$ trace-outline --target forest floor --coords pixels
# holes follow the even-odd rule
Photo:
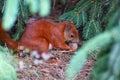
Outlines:
[[[52,57],[53,57],[53,62],[50,62],[41,61],[40,64],[35,65],[34,60],[34,58],[30,56],[27,56],[23,58],[16,56],[18,60],[18,72],[17,70],[19,80],[64,80],[65,77],[64,74],[68,64],[69,64],[69,62],[71,58],[75,53],[67,52],[52,51],[51,53],[50,53]],[[90,74],[90,70],[91,71],[96,60],[96,57],[92,55],[90,55],[87,61],[86,61],[84,66],[82,70],[80,70],[76,78],[74,79],[77,80],[88,80]],[[56,5],[58,6],[54,9],[56,10],[53,10],[51,14],[48,18],[51,19],[56,20],[58,18],[61,13],[61,8],[60,10],[61,6],[60,5]],[[80,44],[82,42],[81,40]],[[55,62],[54,62],[55,60],[57,61]]]
[[[53,62],[49,62],[41,61],[40,64],[35,64],[34,62],[34,58],[30,56],[27,56],[23,58],[17,57],[18,61],[18,72],[17,70],[19,80],[64,80],[65,76],[64,77],[64,73],[69,62],[69,61],[74,54],[74,53],[53,51],[54,52],[51,52],[52,57],[54,57],[53,60]],[[91,55],[90,55],[87,61],[86,61],[84,66],[82,70],[81,69],[79,73],[78,74],[78,75],[75,80],[88,80],[90,74],[90,70],[91,71],[96,60],[96,57]]]

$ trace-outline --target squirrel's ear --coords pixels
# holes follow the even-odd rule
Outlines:
[[[70,30],[70,25],[71,24],[67,23],[65,29],[65,31],[69,32]]]

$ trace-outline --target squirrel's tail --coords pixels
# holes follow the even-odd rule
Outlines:
[[[15,41],[11,39],[7,32],[3,29],[2,24],[2,20],[0,20],[0,41],[6,42],[8,47],[12,49],[17,49],[18,47],[18,42]]]

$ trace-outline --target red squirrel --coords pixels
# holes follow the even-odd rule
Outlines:
[[[79,41],[78,31],[76,29],[72,21],[60,22],[61,23],[54,22],[50,20],[41,19],[41,20],[34,21],[26,24],[27,26],[20,40],[19,41],[15,41],[11,39],[4,29],[2,28],[2,24],[0,24],[0,40],[1,40],[5,41],[8,45],[8,47],[14,49],[18,49],[19,46],[23,46],[32,50],[36,50],[42,58],[43,56],[44,58],[44,55],[48,54],[49,56],[48,52],[49,54],[49,48],[51,44],[53,48],[64,50],[69,50],[74,51],[77,49],[74,49],[65,43],[67,41],[74,43],[78,43]]]

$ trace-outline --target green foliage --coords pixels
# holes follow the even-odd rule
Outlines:
[[[69,80],[70,77],[70,79],[74,78],[76,74],[83,66],[83,65],[85,62],[90,51],[91,52],[97,50],[98,48],[102,48],[102,47],[111,43],[113,43],[111,42],[115,40],[112,40],[117,38],[117,39],[120,43],[120,37],[118,38],[119,35],[118,35],[120,32],[120,27],[119,26],[110,31],[106,31],[98,36],[95,37],[87,41],[81,48],[82,49],[79,49],[77,53],[73,56],[72,60],[71,60],[67,70],[66,71],[66,76]],[[118,36],[115,36],[116,35]]]
[[[50,11],[50,0],[25,0],[25,3],[29,5],[30,11],[30,12],[34,13],[39,12],[40,15],[43,16],[43,17],[48,15]]]
[[[17,77],[16,71],[15,68],[13,68],[16,66],[16,62],[14,58],[12,58],[14,57],[10,55],[10,51],[6,48],[4,48],[0,46],[0,80],[18,80]],[[14,66],[14,67],[13,67],[13,66]]]
[[[105,53],[104,51],[103,53],[104,55],[103,56],[99,56],[94,68],[92,72],[92,75],[90,76],[94,77],[89,80],[119,80],[120,78],[120,63],[119,65],[120,57],[119,53],[120,51],[120,46],[119,35],[118,35],[120,32],[119,33],[115,32],[114,31],[115,35],[113,36],[115,36],[113,40],[114,40],[114,41],[111,46],[110,46],[106,48],[111,48],[111,51],[110,49],[108,53],[107,50]],[[118,9],[118,6],[120,2],[120,1],[116,0],[115,1],[113,4],[115,6],[111,8],[113,9],[110,11],[112,13],[108,14],[107,16],[105,19],[108,23],[108,24],[107,28],[111,29],[115,27],[117,24],[120,28],[120,22],[119,24],[120,19],[119,16],[120,10],[120,6]],[[108,59],[106,60],[102,58],[106,57]],[[108,54],[108,55],[107,57],[106,53],[107,52]],[[104,65],[105,66],[100,66],[100,65]],[[101,64],[101,63],[103,61],[103,64]],[[108,17],[108,16],[109,14],[109,18]],[[100,59],[103,59],[104,60],[102,60]],[[106,19],[110,19],[108,20]],[[100,63],[100,60],[101,60],[101,61]]]
[[[49,14],[50,10],[50,0],[39,0],[39,4],[40,2],[39,7],[39,14],[44,17],[45,16],[47,16]]]
[[[2,13],[4,1],[2,0],[0,0],[0,19],[2,17]]]
[[[29,8],[30,8],[30,12],[35,13],[38,11],[38,1],[32,0],[25,0],[25,3],[28,4]]]
[[[120,7],[118,8],[113,8],[116,9],[114,13],[112,12],[108,12],[110,13],[106,16],[108,17],[108,15],[112,13],[112,17],[111,15],[108,21],[106,17],[107,23],[105,23],[113,27],[110,28],[112,29],[109,29],[97,36],[87,41],[78,51],[73,57],[70,62],[66,71],[66,80],[70,80],[74,79],[78,71],[83,67],[84,63],[85,62],[87,58],[89,53],[94,53],[92,52],[97,51],[96,53],[98,58],[96,59],[98,59],[95,65],[93,70],[92,71],[92,75],[91,75],[89,80],[119,80],[120,78],[120,62],[119,64],[120,58],[120,53],[119,55],[120,49],[120,19],[119,15],[120,11]],[[115,3],[116,5],[114,5],[114,7],[120,5],[115,2],[119,3],[120,1],[116,0],[115,0],[113,4]],[[111,21],[112,23],[112,24],[110,23]]]
[[[95,20],[91,21],[91,22],[86,24],[86,27],[84,27],[83,34],[83,35],[85,39],[89,39],[96,35],[97,34],[99,34],[102,30],[99,22],[97,21],[93,21]]]
[[[120,10],[119,7],[120,1],[118,0],[116,0],[112,2],[111,7],[107,15],[106,16],[105,18],[104,16],[103,23],[104,21],[107,25],[107,27],[105,28],[110,29],[114,27],[114,26],[118,25],[118,22],[120,14],[119,15],[118,10]],[[119,12],[120,12],[120,11],[119,11]]]
[[[13,25],[17,17],[17,15],[19,11],[18,12],[19,8],[20,6],[21,8],[21,1],[23,2],[23,4],[29,5],[31,13],[37,13],[37,12],[43,17],[48,15],[50,11],[50,0],[13,0],[14,1],[8,0],[6,0],[5,3],[5,7],[3,19],[3,25],[5,30],[9,30]]]
[[[61,21],[64,21],[73,20],[75,25],[77,28],[81,27],[81,25],[84,26],[83,31],[83,35],[82,35],[84,39],[89,39],[98,34],[102,31],[101,23],[103,23],[99,21],[102,21],[104,19],[104,15],[106,15],[108,13],[111,6],[108,5],[111,4],[111,0],[107,2],[107,0],[90,0],[84,1],[86,0],[80,0],[73,9],[72,9],[66,13],[65,13],[59,17],[60,22]],[[108,10],[105,10],[107,9],[103,7],[106,7],[106,5]],[[105,11],[107,12],[104,12]]]
[[[17,28],[16,32],[17,31],[12,37],[14,40],[18,40],[21,36],[23,32],[25,27],[25,23],[28,19],[28,14],[29,16],[28,12],[29,12],[27,7],[24,3],[24,0],[20,0],[19,3],[19,10],[18,15],[16,27],[17,25],[16,29]]]
[[[5,1],[6,5],[5,3],[5,9],[3,19],[3,25],[5,30],[9,30],[13,25],[16,19],[16,18],[18,11],[18,5],[19,1],[17,0],[12,0],[14,1],[8,0]]]
[[[109,53],[111,54],[106,54],[106,52],[103,56],[99,56],[99,58],[95,65],[95,66],[92,72],[90,80],[119,80],[120,78],[120,62],[119,64],[120,58],[120,53],[119,55],[120,49],[120,43],[115,43],[112,47],[112,51],[111,49]]]
[[[81,0],[83,1],[79,1],[78,5],[77,3],[76,5],[73,9],[66,13],[65,13],[59,17],[59,19],[60,21],[65,20],[65,21],[72,20],[73,20],[77,28],[81,26],[79,25],[86,23],[88,19],[87,13],[86,12],[88,8],[88,6],[92,5],[94,2],[95,1],[87,0],[88,1]]]
[[[117,44],[113,45],[112,51],[110,53],[110,58],[108,59],[110,59],[108,63],[109,63],[109,68],[108,66],[109,75],[111,73],[109,69],[110,67],[111,71],[112,71],[114,72],[110,75],[106,77],[108,77],[113,76],[114,78],[114,80],[119,80],[120,78],[120,53],[119,55],[120,49],[120,43],[115,43]]]

